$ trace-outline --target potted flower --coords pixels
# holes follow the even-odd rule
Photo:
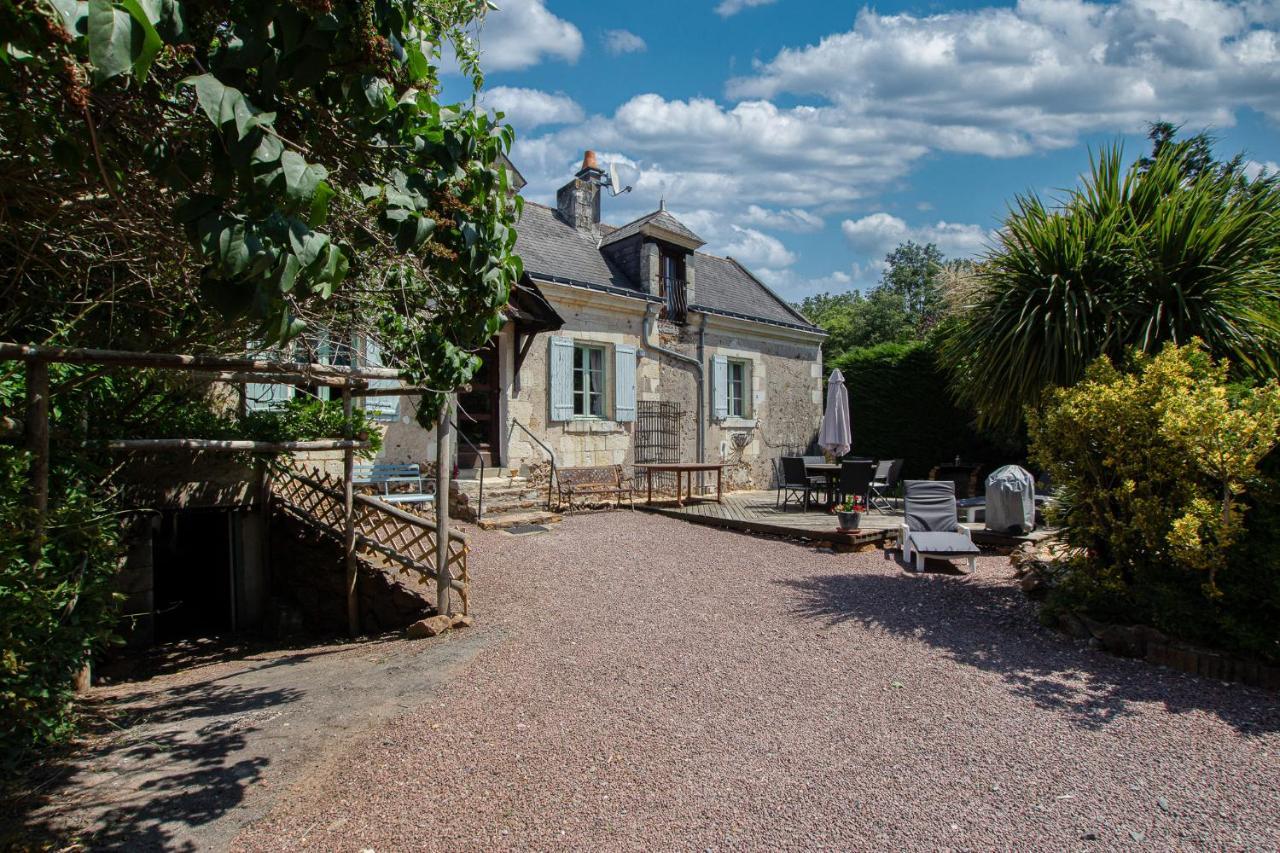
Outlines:
[[[837,508],[837,512],[840,528],[844,530],[853,530],[859,528],[862,513],[866,511],[864,499],[860,496],[855,496],[840,504]]]

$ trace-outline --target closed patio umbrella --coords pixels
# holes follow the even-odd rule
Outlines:
[[[843,456],[849,452],[852,439],[847,392],[842,374],[838,369],[834,369],[829,377],[826,407],[817,443],[825,450],[838,458]]]

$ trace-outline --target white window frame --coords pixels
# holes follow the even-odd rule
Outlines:
[[[574,420],[603,420],[609,417],[608,393],[609,387],[609,347],[603,344],[574,340],[573,345],[573,358],[571,374],[571,387],[573,415]],[[600,362],[599,377],[599,388],[591,387],[590,377],[595,372],[590,369],[590,356],[592,352],[599,353]],[[591,412],[591,401],[599,399],[599,413]],[[583,389],[579,391],[578,382],[579,373],[583,375]],[[584,367],[579,367],[580,351],[584,360]],[[582,411],[578,408],[581,401]]]
[[[731,358],[727,360],[726,383],[727,417],[734,419],[749,419],[752,415],[752,362],[747,359]],[[734,376],[735,370],[741,372],[738,381],[738,396],[734,394],[735,381]]]

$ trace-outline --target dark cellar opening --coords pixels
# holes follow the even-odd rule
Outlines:
[[[234,513],[224,510],[180,510],[165,512],[153,534],[155,638],[156,642],[214,636],[235,630]]]

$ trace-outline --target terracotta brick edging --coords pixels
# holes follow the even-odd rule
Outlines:
[[[1280,691],[1280,667],[1270,666],[1256,662],[1237,659],[1223,653],[1200,648],[1173,640],[1154,628],[1138,625],[1134,626],[1114,625],[1098,622],[1080,614],[1067,614],[1060,619],[1060,628],[1075,636],[1085,636],[1095,638],[1104,649],[1120,656],[1140,658],[1150,663],[1221,681],[1236,682],[1273,691]]]

